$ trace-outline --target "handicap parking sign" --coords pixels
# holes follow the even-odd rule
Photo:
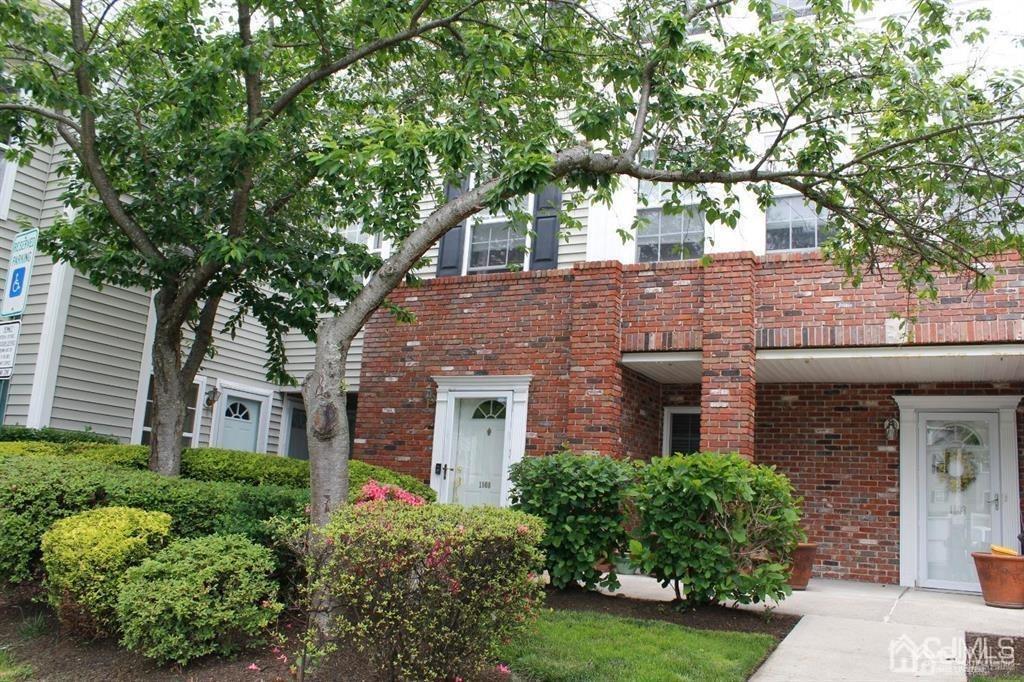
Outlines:
[[[0,316],[13,316],[22,314],[24,310],[31,278],[32,263],[34,259],[38,237],[38,229],[30,229],[17,234],[12,243],[10,259],[6,279],[3,290],[3,299],[0,303]]]
[[[10,282],[10,287],[7,296],[10,297],[16,297],[21,295],[23,290],[26,270],[26,267],[23,266],[16,269],[11,273]]]

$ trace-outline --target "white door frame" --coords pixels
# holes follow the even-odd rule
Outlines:
[[[455,461],[457,405],[460,399],[504,399],[506,403],[506,422],[500,497],[502,507],[508,505],[510,488],[508,477],[509,466],[523,459],[525,452],[528,396],[532,375],[513,375],[509,376],[436,376],[437,389],[431,470],[431,487],[437,492],[439,501],[451,502],[453,476],[442,473],[444,466],[452,467]]]
[[[997,418],[997,443],[1000,465],[999,478],[1000,482],[1001,538],[994,541],[1015,547],[1017,535],[1020,531],[1020,482],[1018,459],[1016,411],[1022,395],[986,396],[934,396],[898,395],[893,397],[900,410],[899,485],[900,515],[899,561],[901,585],[916,587],[919,583],[923,531],[920,527],[920,499],[923,477],[921,465],[918,419],[920,413],[955,413],[976,412],[995,414]]]
[[[223,415],[229,396],[255,401],[261,404],[256,446],[255,452],[266,453],[269,427],[274,391],[248,385],[225,381],[217,379],[217,388],[220,394],[212,409],[210,442],[213,447],[221,447],[224,420]]]

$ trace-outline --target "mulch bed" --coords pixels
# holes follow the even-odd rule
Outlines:
[[[667,602],[632,599],[621,595],[613,596],[581,590],[558,591],[547,590],[547,605],[552,608],[564,610],[593,611],[630,618],[660,620],[696,629],[732,631],[769,634],[780,642],[795,626],[801,617],[792,615],[718,606],[704,606],[693,609],[682,609]]]
[[[967,676],[983,676],[996,678],[1013,675],[1024,675],[1024,637],[1012,637],[980,633],[967,632],[965,637],[967,650]]]
[[[296,650],[295,638],[246,652],[231,660],[208,658],[194,662],[185,669],[160,667],[142,657],[118,646],[114,639],[83,641],[62,630],[51,610],[39,602],[38,593],[0,591],[0,647],[7,648],[16,660],[33,666],[33,680],[60,682],[73,680],[77,682],[125,682],[143,679],[158,682],[281,682],[293,679],[290,669],[292,653]],[[549,589],[546,599],[548,606],[555,609],[596,611],[624,617],[661,620],[697,629],[766,633],[780,641],[796,624],[798,617],[776,614],[767,617],[761,613],[723,607],[704,607],[694,610],[680,610],[667,603],[646,601],[581,591],[561,592]],[[365,664],[349,650],[342,656],[336,656],[311,679],[344,682],[363,682],[372,679]],[[282,633],[299,633],[301,624],[286,618],[282,623]],[[508,680],[504,675],[487,675],[491,678]]]

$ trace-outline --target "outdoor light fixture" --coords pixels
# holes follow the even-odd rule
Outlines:
[[[216,403],[220,396],[220,392],[217,387],[212,387],[206,391],[204,399],[204,405],[207,407],[212,407]]]
[[[898,420],[894,418],[889,418],[884,423],[884,427],[886,435],[889,440],[894,440],[897,436],[900,429],[900,425]]]

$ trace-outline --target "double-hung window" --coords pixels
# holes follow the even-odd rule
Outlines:
[[[695,195],[681,205],[666,205],[672,191],[671,185],[641,180],[638,189],[640,199],[637,214],[636,262],[655,262],[680,260],[700,257],[704,254],[705,222]]]
[[[528,267],[526,258],[527,244],[526,230],[521,226],[515,225],[512,218],[499,213],[486,213],[471,221],[468,248],[467,273],[480,273],[511,270],[522,270]],[[527,201],[518,210],[525,210]]]
[[[824,211],[820,212],[802,196],[793,196],[775,197],[766,214],[766,251],[786,251],[818,248],[828,237],[828,213]]]

